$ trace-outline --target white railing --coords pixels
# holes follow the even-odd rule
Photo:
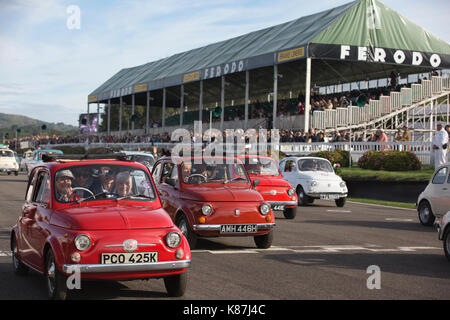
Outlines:
[[[330,143],[321,142],[319,143],[281,143],[274,146],[275,149],[288,155],[306,156],[312,153],[323,151],[333,151],[337,149],[350,151],[353,162],[357,162],[360,157],[367,151],[373,150],[378,151],[389,151],[393,150],[400,151],[408,151],[412,152],[419,158],[423,165],[433,165],[433,151],[431,147],[431,143],[417,142],[388,142],[384,143],[372,142],[338,142]],[[170,149],[176,144],[172,143],[85,143],[79,143],[75,144],[57,144],[41,145],[42,149],[48,148],[57,149],[64,146],[77,147],[84,147],[85,149],[100,148],[120,148],[124,150],[135,150],[155,147],[157,148]]]

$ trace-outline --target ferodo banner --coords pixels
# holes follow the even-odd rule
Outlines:
[[[368,46],[335,45],[333,44],[311,44],[309,47],[309,57],[326,58],[344,61],[353,61],[370,62],[391,64],[402,65],[419,66],[431,68],[450,68],[450,55],[433,53],[387,48],[380,48]]]

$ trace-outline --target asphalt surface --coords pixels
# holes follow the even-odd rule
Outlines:
[[[199,239],[198,248],[192,251],[192,265],[188,272],[188,285],[184,297],[177,299],[200,300],[239,300],[368,299],[450,299],[450,262],[445,258],[441,242],[437,238],[437,231],[433,228],[420,225],[415,210],[351,203],[347,202],[345,208],[337,208],[332,201],[318,201],[307,207],[302,207],[299,215],[293,220],[285,220],[281,212],[276,213],[276,224],[273,246],[269,249],[257,249],[252,238],[225,238]],[[45,283],[42,276],[34,272],[22,277],[13,274],[9,243],[10,231],[17,219],[24,201],[27,175],[11,176],[0,174],[0,299],[46,299]],[[140,280],[121,282],[82,281],[82,290],[72,290],[70,299],[168,299],[162,279],[148,281]],[[369,266],[379,267],[379,281],[374,280],[375,275]],[[369,289],[370,284],[380,284],[379,288]]]

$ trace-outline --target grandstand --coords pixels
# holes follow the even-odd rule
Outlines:
[[[376,0],[359,0],[315,14],[175,55],[139,66],[121,70],[91,93],[88,97],[88,114],[90,104],[105,105],[105,133],[122,135],[125,126],[135,134],[168,132],[180,127],[192,129],[194,120],[202,121],[205,129],[209,127],[209,118],[213,119],[212,127],[220,129],[269,127],[306,130],[310,128],[327,129],[327,131],[348,130],[370,131],[379,128],[394,130],[404,123],[423,134],[415,138],[426,140],[435,121],[448,115],[449,80],[442,71],[450,68],[450,45]],[[354,83],[371,82],[391,78],[393,73],[407,79],[410,75],[429,74],[418,83],[394,86],[386,81],[380,96],[370,98],[368,88],[352,88]],[[345,84],[351,106],[326,110],[312,110],[311,99],[320,92],[327,97],[343,91]],[[298,100],[304,102],[304,113],[297,113]],[[150,127],[150,120],[160,122],[160,127]],[[137,113],[137,121],[130,124],[130,115]],[[253,113],[255,108],[260,110],[258,115]],[[441,76],[430,76],[437,71]],[[285,112],[280,114],[281,104]]]

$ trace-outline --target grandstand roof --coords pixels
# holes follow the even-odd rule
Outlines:
[[[349,79],[369,74],[381,68],[385,73],[391,71],[393,66],[398,70],[407,68],[412,71],[440,68],[450,68],[450,45],[376,0],[359,0],[315,14],[196,49],[174,55],[167,58],[134,67],[121,70],[89,95],[88,102],[95,102],[146,91],[170,87],[206,79],[211,79],[247,70],[252,70],[295,61],[300,61],[307,57],[328,62],[313,67],[313,71],[318,73],[316,80],[324,83],[337,76]],[[347,63],[353,63],[353,68],[348,68]],[[332,76],[324,76],[325,72]],[[354,67],[355,62],[359,67]]]

